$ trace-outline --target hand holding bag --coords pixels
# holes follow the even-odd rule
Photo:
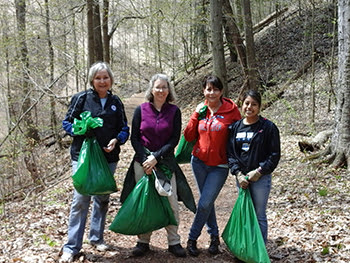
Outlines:
[[[76,172],[72,176],[74,188],[82,195],[100,195],[109,194],[117,191],[116,183],[113,175],[109,168],[109,166],[100,146],[95,137],[86,137],[81,148],[78,159],[78,163]],[[73,132],[76,135],[83,135],[95,128],[103,126],[103,121],[100,117],[92,118],[90,112],[87,111],[80,114],[81,120],[74,119]]]
[[[86,134],[89,130],[99,127],[102,127],[103,125],[103,119],[102,119],[98,117],[92,118],[91,116],[91,112],[87,111],[80,113],[81,120],[75,118],[72,126],[74,136],[75,135],[82,135]]]
[[[176,151],[175,156],[176,161],[180,164],[185,163],[189,163],[191,159],[191,155],[193,150],[193,148],[197,140],[194,140],[191,142],[186,141],[186,140],[183,134],[182,134]],[[207,105],[204,105],[200,110],[198,120],[204,119],[206,115],[207,111]]]

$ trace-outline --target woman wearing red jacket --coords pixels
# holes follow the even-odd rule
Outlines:
[[[195,256],[199,256],[199,251],[197,247],[197,240],[205,224],[212,240],[209,247],[209,252],[214,255],[219,253],[219,232],[215,212],[214,203],[228,176],[228,167],[226,151],[226,146],[228,138],[228,126],[241,118],[237,105],[230,99],[223,97],[223,85],[219,78],[215,76],[207,76],[203,82],[203,91],[205,99],[204,103],[200,103],[192,115],[184,132],[185,140],[190,141],[197,140],[192,152],[191,164],[200,194],[197,210],[194,220],[191,227],[187,244],[187,249],[190,255]],[[205,104],[207,108],[206,118],[198,120],[199,112]]]

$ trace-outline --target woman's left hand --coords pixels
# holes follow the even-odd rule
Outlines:
[[[115,137],[114,139],[110,140],[109,144],[105,147],[103,147],[104,151],[108,153],[112,151],[115,147],[115,146],[118,141]]]
[[[257,170],[259,169],[254,169],[256,170],[251,171],[247,174],[248,178],[248,180],[254,182],[258,181],[261,176],[261,173]]]

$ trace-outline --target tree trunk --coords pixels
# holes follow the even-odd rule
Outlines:
[[[28,50],[26,42],[26,4],[25,0],[16,0],[15,3],[16,7],[16,11],[17,27],[19,39],[21,64],[20,67],[20,75],[22,79],[21,84],[20,84],[25,98],[22,105],[22,110],[24,113],[31,107],[31,103],[29,95],[30,91],[29,84],[30,80],[29,75],[29,67]],[[34,140],[34,142],[38,142],[40,138],[39,139],[39,134],[37,129],[34,124],[30,111],[25,118],[26,127],[25,132],[26,137],[30,140]]]
[[[25,0],[16,0],[15,2],[16,10],[17,28],[20,47],[20,57],[21,61],[20,70],[20,75],[22,79],[21,83],[21,87],[23,92],[24,100],[22,106],[22,110],[25,115],[24,119],[25,123],[25,135],[26,147],[24,156],[24,160],[27,168],[30,173],[33,180],[35,182],[39,181],[39,176],[36,162],[32,162],[32,149],[35,144],[40,140],[39,133],[33,121],[30,110],[31,106],[30,96],[29,98],[30,91],[29,84],[30,80],[29,75],[29,65],[28,50],[26,42],[26,4]]]
[[[161,27],[161,21],[160,23],[159,18],[157,18],[156,31],[157,29],[156,40],[156,44],[157,42],[156,49],[156,58],[157,56],[156,64],[155,64],[157,68],[157,63],[158,61],[158,66],[160,71],[162,72],[163,70],[162,59],[162,55],[161,46],[162,48],[161,41],[162,32]]]
[[[258,86],[258,73],[255,55],[255,49],[253,31],[250,4],[250,0],[242,0],[242,4],[244,16],[244,20],[245,36],[247,53],[248,79],[247,78],[249,89],[256,90],[257,90]]]
[[[102,39],[102,34],[101,17],[100,12],[99,1],[87,0],[87,16],[88,38],[89,66],[98,61],[104,61],[104,47]],[[107,16],[104,20],[109,18]],[[109,46],[109,40],[108,43]],[[105,10],[105,5],[104,8]],[[106,26],[108,25],[103,25]]]
[[[350,0],[339,0],[338,3],[338,57],[338,79],[336,91],[336,100],[337,98],[335,117],[335,126],[331,143],[331,152],[336,155],[333,164],[336,167],[347,165],[347,168],[350,172],[350,34],[349,36],[350,28]]]
[[[235,22],[233,11],[229,0],[223,0],[223,17],[225,32],[226,39],[231,53],[235,52],[232,49],[234,48],[241,64],[244,76],[247,76],[247,72],[246,53],[244,44],[238,26],[237,28],[236,20]]]
[[[210,0],[210,10],[211,20],[212,42],[213,66],[214,74],[220,78],[223,84],[224,88],[224,96],[227,96],[228,92],[227,81],[227,75],[225,58],[224,54],[223,37],[222,8],[222,0]]]
[[[208,1],[206,0],[197,0],[195,3],[196,20],[194,27],[194,40],[195,38],[194,44],[194,48],[199,47],[199,53],[202,54],[206,54],[209,52],[208,41],[207,22],[206,24],[207,17]]]
[[[7,100],[7,110],[6,114],[7,118],[7,128],[9,132],[11,125],[11,119],[13,119],[15,115],[14,105],[12,97],[11,92],[10,75],[11,77],[10,68],[10,59],[9,48],[8,46],[4,46],[5,50],[5,60],[6,76],[6,80]],[[5,27],[3,31],[3,43],[7,43],[9,40],[8,31],[9,33],[9,25],[5,23],[4,27]]]
[[[87,20],[88,40],[88,57],[89,65],[87,66],[91,66],[95,61],[95,52],[94,45],[95,47],[94,33],[93,26],[94,28],[93,19],[93,0],[87,0]]]
[[[46,20],[46,32],[48,45],[49,53],[49,61],[50,65],[49,70],[50,79],[50,83],[53,83],[54,79],[54,50],[52,45],[50,27],[50,17],[49,4],[49,0],[45,0]],[[57,124],[56,105],[55,98],[52,96],[50,96],[50,110],[51,128],[53,135],[54,133],[55,140],[59,142],[59,146],[61,146],[60,140],[60,136],[58,135]]]
[[[103,3],[103,23],[102,27],[103,37],[103,51],[104,61],[108,63],[110,63],[110,37],[108,33],[108,26],[109,8],[109,2],[108,0],[104,0]]]
[[[102,34],[101,19],[100,12],[99,1],[94,1],[93,4],[93,26],[94,40],[95,58],[95,62],[98,61],[103,61],[104,57],[103,56],[104,51],[103,49],[102,38]]]
[[[226,42],[229,49],[231,61],[234,63],[238,61],[238,57],[237,53],[235,49],[234,40],[234,33],[232,29],[233,26],[230,23],[234,22],[234,18],[233,13],[230,2],[229,0],[223,0],[223,11],[222,9],[223,15],[223,22],[224,30],[226,38]]]
[[[316,100],[315,81],[315,38],[314,34],[315,26],[315,5],[314,1],[311,1],[312,5],[312,18],[311,37],[311,63],[312,61],[311,68],[311,120],[313,126],[315,123]]]
[[[78,65],[78,52],[79,48],[77,39],[76,20],[76,16],[77,15],[73,14],[72,19],[73,31],[72,29],[73,35],[73,43],[74,53],[73,57],[74,61],[74,65]],[[79,68],[77,67],[75,67],[75,84],[76,92],[79,92]],[[67,98],[66,101],[68,104],[68,86],[67,84],[66,94]]]

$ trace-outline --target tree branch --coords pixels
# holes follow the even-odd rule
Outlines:
[[[7,140],[8,138],[21,122],[24,118],[39,102],[45,95],[49,95],[44,91],[47,90],[51,91],[51,87],[62,77],[73,68],[73,66],[64,72],[51,83],[45,88],[41,91],[43,92],[37,100],[22,114],[16,123],[10,130],[9,132],[0,144],[0,149]]]

